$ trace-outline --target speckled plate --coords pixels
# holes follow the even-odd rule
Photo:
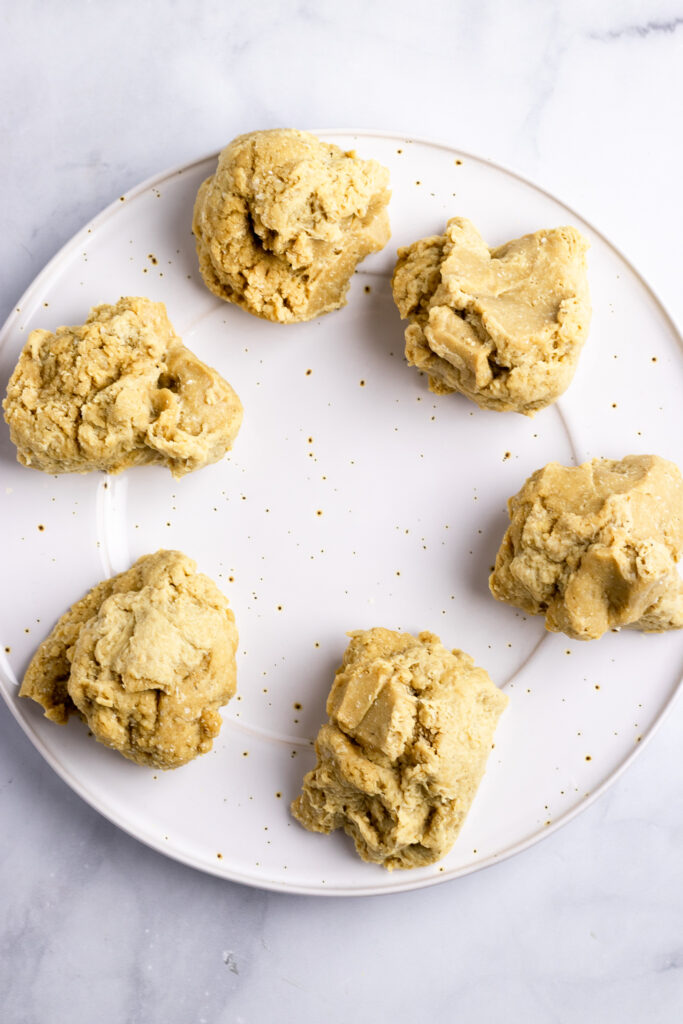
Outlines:
[[[245,406],[244,426],[228,459],[176,482],[160,468],[135,469],[118,476],[48,476],[17,465],[5,425],[0,436],[4,592],[0,624],[0,685],[7,704],[33,743],[68,784],[109,819],[152,847],[207,872],[256,886],[287,891],[357,895],[417,888],[470,872],[526,847],[568,820],[616,778],[660,719],[681,680],[683,635],[646,636],[628,631],[582,645],[544,631],[543,624],[491,599],[486,580],[506,524],[505,502],[532,471],[552,459],[571,464],[592,457],[654,452],[683,464],[681,339],[658,301],[627,261],[590,225],[545,192],[499,167],[443,146],[383,134],[324,132],[325,136],[391,168],[393,238],[385,250],[362,263],[344,309],[302,326],[269,325],[211,296],[198,275],[190,224],[196,187],[215,167],[215,155],[161,175],[113,203],[63,249],[31,285],[0,334],[0,379],[3,389],[30,329],[83,322],[91,305],[141,293],[166,303],[171,321],[189,346],[233,383]],[[358,860],[347,837],[310,835],[291,819],[288,809],[314,759],[312,745],[348,630],[376,626],[437,632],[447,645],[468,650],[510,696],[487,772],[466,825],[450,855],[435,867],[391,874]],[[196,559],[230,597],[240,632],[238,695],[224,711],[224,726],[211,754],[166,775],[137,767],[94,741],[78,721],[61,728],[44,719],[37,705],[17,699],[17,685],[35,648],[65,609],[95,583],[159,547],[178,548]],[[533,418],[481,411],[461,396],[435,397],[403,359],[403,327],[391,300],[390,277],[397,246],[442,229],[448,216],[471,217],[491,245],[542,227],[572,222],[589,237],[594,320],[577,374],[565,398]]]

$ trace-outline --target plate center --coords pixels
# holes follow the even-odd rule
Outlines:
[[[229,596],[240,633],[238,695],[225,714],[237,724],[286,743],[312,741],[324,716],[325,698],[347,642],[346,631],[373,627],[436,632],[447,646],[464,648],[503,686],[531,656],[545,633],[540,619],[532,621],[491,599],[487,579],[508,520],[504,504],[531,472],[551,459],[572,460],[571,442],[557,407],[532,418],[480,410],[462,395],[432,396],[425,377],[404,363],[402,326],[385,276],[356,274],[348,307],[330,317],[282,329],[209,298],[205,312],[181,331],[187,344],[231,382],[245,404],[244,424],[231,454],[222,462],[177,481],[155,466],[112,479],[103,495],[100,541],[116,572],[141,554],[169,546],[192,556]]]

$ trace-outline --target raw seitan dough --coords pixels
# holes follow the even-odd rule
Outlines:
[[[508,700],[470,656],[458,650],[448,651],[434,634],[423,632],[417,636],[381,628],[350,633],[351,640],[327,700],[328,723],[321,727],[316,742],[317,766],[304,777],[302,794],[292,803],[292,813],[309,830],[327,833],[340,827],[352,837],[360,857],[392,869],[428,865],[444,856],[454,843],[483,776],[496,725]]]
[[[221,459],[230,448],[241,426],[242,404],[231,386],[183,345],[169,322],[164,305],[142,297],[123,297],[114,305],[96,306],[83,326],[61,327],[53,334],[45,330],[32,331],[10,379],[3,409],[20,463],[53,474],[99,470],[115,473],[134,465],[162,463],[177,477]]]
[[[483,408],[531,414],[555,401],[570,384],[589,326],[591,313],[585,259],[587,242],[573,226],[539,231],[490,250],[472,223],[460,217],[449,220],[444,234],[425,238],[399,250],[392,283],[394,299],[402,317],[411,321],[405,332],[407,361],[428,375],[430,389],[439,395],[459,391]]]
[[[683,480],[676,465],[654,455],[630,455],[617,462],[599,458],[570,469],[553,462],[533,474],[508,504],[511,523],[503,539],[489,583],[494,596],[531,614],[545,614],[546,627],[577,639],[596,639],[610,629],[629,625],[652,633],[683,627],[683,583],[675,566],[683,553]]]
[[[302,131],[278,129],[251,133],[236,138],[221,152],[216,172],[200,186],[195,205],[193,225],[201,273],[208,288],[222,299],[238,304],[251,313],[268,320],[285,323],[309,320],[343,305],[354,268],[365,256],[384,247],[390,236],[387,206],[390,196],[388,170],[374,160],[365,160]]]
[[[63,615],[31,660],[19,694],[39,702],[50,719],[63,725],[73,713],[84,719],[96,739],[139,764],[162,769],[176,768],[210,749],[222,723],[219,710],[235,694],[237,632],[227,600],[210,578],[197,572],[195,563],[180,552],[163,550],[140,558],[129,570],[100,583]]]

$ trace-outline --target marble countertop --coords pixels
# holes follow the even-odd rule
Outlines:
[[[683,323],[680,99],[683,88],[683,9],[671,0],[462,2],[292,3],[199,1],[27,3],[4,6],[0,36],[2,195],[0,320],[4,320],[35,275],[73,233],[117,196],[153,173],[215,150],[241,131],[273,126],[383,128],[442,141],[520,171],[579,210],[631,258],[679,323]],[[0,707],[0,907],[2,1019],[9,1024],[174,1022],[358,1021],[671,1022],[679,1020],[683,998],[683,769],[680,754],[683,704],[679,699],[639,756],[608,792],[565,827],[523,853],[484,871],[430,889],[376,898],[324,899],[258,891],[209,877],[159,855],[117,829],[74,795],[33,749],[4,706]]]

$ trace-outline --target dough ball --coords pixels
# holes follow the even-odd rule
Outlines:
[[[418,637],[381,628],[350,633],[351,640],[327,701],[328,723],[321,727],[316,742],[317,766],[304,777],[302,794],[292,803],[292,813],[309,830],[327,833],[340,827],[352,837],[361,859],[382,864],[388,869],[420,867],[438,860],[449,851],[461,828],[483,776],[497,722],[508,700],[470,656],[458,650],[448,651],[434,634],[422,632]]]
[[[407,362],[428,375],[430,389],[439,395],[459,391],[482,407],[500,411],[514,411],[530,415],[555,401],[570,385],[589,326],[591,311],[587,281],[585,253],[589,244],[573,226],[539,231],[490,250],[472,223],[463,218],[449,219],[444,235],[428,237],[400,250],[392,282],[394,299],[402,317],[411,321],[405,332]]]
[[[532,614],[544,614],[548,630],[562,632],[575,639],[593,639],[616,627],[629,626],[654,632],[683,627],[683,583],[675,567],[683,552],[683,480],[675,464],[653,455],[630,455],[619,461],[596,459],[570,469],[553,462],[533,474],[508,504],[511,523],[503,539],[489,583],[493,596]]]
[[[235,694],[237,633],[227,599],[207,576],[196,572],[196,563],[177,551],[162,551],[140,558],[130,569],[99,584],[65,613],[35,654],[24,678],[19,694],[41,703],[48,718],[63,725],[72,713],[81,716],[96,739],[139,764],[165,769],[178,767],[210,749],[221,725],[219,710]]]
[[[3,410],[20,463],[53,474],[99,470],[115,473],[134,465],[162,463],[177,477],[221,459],[230,448],[241,426],[242,404],[233,389],[215,370],[205,365],[181,343],[169,322],[164,305],[142,297],[126,297],[114,304],[95,307],[83,326],[61,327],[53,334],[45,330],[32,331],[9,382]]]
[[[351,276],[359,260],[383,247],[391,235],[386,207],[390,198],[388,170],[374,160],[365,160],[302,131],[280,129],[252,133],[238,137],[221,152],[216,172],[200,186],[195,205],[193,225],[201,273],[208,288],[222,299],[238,304],[251,313],[268,320],[285,323],[309,320],[344,305]]]

